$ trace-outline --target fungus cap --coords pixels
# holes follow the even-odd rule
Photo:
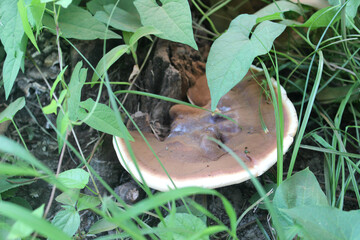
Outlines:
[[[272,104],[264,97],[263,90],[259,84],[260,76],[257,80],[251,79],[244,79],[219,101],[218,108],[220,112],[236,121],[232,121],[207,111],[182,105],[174,105],[170,110],[170,115],[173,120],[170,134],[164,141],[160,141],[151,133],[143,133],[167,172],[166,173],[159,162],[138,132],[130,131],[135,141],[130,143],[136,157],[137,164],[146,183],[150,187],[164,192],[174,187],[172,180],[177,187],[196,186],[208,188],[215,188],[239,183],[250,179],[248,172],[229,154],[207,137],[212,137],[221,141],[233,150],[245,163],[254,176],[259,176],[276,163],[277,159],[276,133],[274,111]],[[282,87],[277,88],[276,81],[272,79],[273,86],[277,92],[280,88],[284,115],[284,129],[283,150],[284,154],[290,146],[297,129],[298,121],[295,109]],[[137,179],[142,181],[123,139],[114,136],[114,146],[120,162],[126,170],[132,173]],[[261,119],[263,120],[269,132],[264,131]],[[210,109],[210,101],[204,108]],[[256,68],[251,67],[255,71],[262,71]]]

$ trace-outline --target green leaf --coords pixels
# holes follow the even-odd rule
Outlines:
[[[94,16],[96,19],[105,24],[108,24],[113,27],[120,30],[130,32],[134,32],[139,28],[142,26],[140,19],[138,15],[134,15],[118,7],[115,7],[115,9],[112,15],[111,17],[111,14],[115,5],[111,4],[103,6],[104,11],[97,11]],[[110,22],[109,21],[110,18]]]
[[[323,8],[314,13],[305,23],[299,25],[295,24],[291,26],[298,27],[310,27],[311,29],[315,29],[321,27],[325,27],[329,25],[332,19],[335,15],[338,12],[339,8],[338,6],[332,6],[324,8]],[[336,18],[333,22],[333,24],[339,20],[340,20],[342,14],[338,14]]]
[[[147,36],[151,34],[156,35],[161,33],[161,32],[153,27],[149,26],[145,26],[136,30],[136,31],[130,38],[129,42],[129,46],[131,47],[135,45],[139,39],[145,36]]]
[[[77,6],[71,5],[67,8],[62,10],[58,20],[61,33],[61,36],[67,38],[73,38],[82,40],[105,39],[105,31],[106,33],[106,39],[113,39],[111,38],[121,39],[121,36],[109,30],[106,30],[106,26],[93,17],[89,12]],[[43,24],[54,32],[56,32],[55,29],[54,19],[46,14],[43,18]]]
[[[63,204],[75,207],[76,204],[80,194],[80,189],[70,189],[69,192],[64,192],[59,195],[55,198],[56,201]]]
[[[42,110],[44,114],[50,114],[52,113],[56,114],[57,112],[57,107],[58,107],[57,103],[53,98],[51,102],[49,105],[48,105],[42,108]]]
[[[298,13],[298,14],[302,14],[301,10],[298,5],[291,2],[285,1],[276,1],[266,6],[255,13],[258,17],[257,22],[258,23],[268,20],[280,20],[284,18],[282,13],[292,11]]]
[[[196,216],[197,217],[203,221],[205,224],[207,221],[207,216],[201,211],[194,206],[194,202],[187,198],[183,199],[185,200],[186,206],[185,204],[178,207],[176,207],[176,213],[188,213],[188,210],[190,210],[192,215]]]
[[[291,177],[283,182],[277,189],[274,196],[273,203],[279,208],[292,208],[297,206],[306,205],[328,205],[327,199],[313,173],[307,168],[295,174]]]
[[[235,18],[231,23],[228,31],[218,38],[213,44],[210,50],[206,67],[206,74],[211,96],[211,110],[214,111],[221,97],[223,96],[234,87],[237,83],[241,81],[248,71],[255,57],[268,53],[270,50],[274,40],[284,31],[285,27],[284,25],[267,21],[260,23],[253,32],[252,30],[256,23],[257,16],[255,15],[242,14]],[[250,32],[252,36],[250,38]]]
[[[62,111],[59,111],[56,121],[56,126],[59,133],[57,136],[58,146],[59,146],[58,150],[60,154],[60,152],[62,148],[64,143],[64,139],[66,135],[67,130],[71,127],[71,124],[68,116],[69,114],[69,112],[67,112],[66,111],[65,116]]]
[[[55,4],[60,5],[65,8],[66,8],[71,4],[73,0],[56,0]],[[42,3],[47,3],[52,2],[55,0],[41,0]]]
[[[68,66],[66,66],[57,76],[57,77],[52,86],[49,94],[50,95],[50,99],[52,99],[53,95],[54,92],[58,83],[63,80],[63,76]]]
[[[59,0],[55,3],[58,5],[60,5],[64,8],[67,8],[72,2],[72,0]]]
[[[101,203],[100,199],[98,197],[86,195],[84,194],[80,194],[80,197],[77,204],[77,210],[80,211],[91,208],[95,208],[97,206]]]
[[[0,215],[0,239],[6,239],[7,236],[11,229],[11,224],[14,222],[11,219],[7,218],[4,217]]]
[[[75,234],[80,225],[80,216],[79,214],[74,207],[70,206],[61,206],[65,209],[57,213],[52,221],[52,224],[65,232],[67,235],[72,236]]]
[[[299,14],[302,14],[301,10],[298,5],[291,2],[285,1],[275,1],[261,9],[254,14],[258,16],[259,17],[263,17],[274,14],[275,13],[281,12],[282,13],[286,12],[291,11],[295,12]]]
[[[187,0],[161,0],[162,6],[159,6],[156,1],[152,0],[135,0],[134,4],[140,14],[141,19],[141,23],[145,26],[151,26],[157,29],[163,33],[155,35],[158,37],[169,40],[186,44],[192,47],[197,50],[198,48],[194,39],[192,27],[192,22],[190,8]]]
[[[90,228],[88,234],[96,234],[104,232],[110,231],[118,227],[115,223],[110,222],[103,218],[93,224]]]
[[[126,138],[130,140],[133,140],[127,129],[122,121],[118,123],[114,112],[111,108],[106,105],[99,103],[97,103],[93,100],[89,98],[85,101],[81,102],[80,106],[90,112],[95,105],[95,110],[89,117],[85,110],[79,112],[79,117],[81,121],[88,117],[84,122],[91,127],[100,131],[123,138]],[[122,134],[126,132],[126,135]]]
[[[353,28],[354,22],[354,18],[355,18],[358,11],[358,7],[360,6],[360,1],[358,0],[350,0],[345,2],[347,2],[345,9],[346,17],[346,26],[351,29]],[[336,6],[341,6],[341,0],[329,0],[329,4]]]
[[[28,13],[28,19],[33,28],[34,26],[36,30],[36,36],[38,36],[42,27],[42,20],[44,13],[46,5],[45,3],[41,3],[40,0],[32,0],[28,8],[27,15]]]
[[[72,121],[76,121],[78,117],[79,103],[80,105],[81,95],[81,91],[84,84],[86,80],[87,73],[87,69],[81,68],[82,66],[82,62],[78,62],[75,67],[72,74],[70,82],[68,86],[69,92],[69,97],[67,103],[69,115],[69,119]]]
[[[282,213],[284,209],[290,209],[295,208],[301,206],[309,206],[313,205],[322,206],[327,206],[328,204],[327,199],[325,195],[322,191],[313,173],[307,168],[295,174],[288,179],[283,182],[277,189],[274,196],[273,201],[274,206],[277,214],[280,220],[281,227],[285,230],[286,239],[290,239],[295,236],[298,230],[293,227],[295,223],[287,216]]]
[[[302,239],[313,240],[323,239],[330,240],[358,240],[360,235],[360,228],[358,227],[360,224],[360,210],[346,212],[329,206],[308,206],[304,205],[289,209],[281,209],[281,211],[293,219],[299,230],[299,235]]]
[[[134,0],[121,1],[115,0],[90,0],[86,5],[89,10],[92,14],[94,14],[98,11],[105,11],[104,6],[109,5],[113,5],[117,4],[117,8],[118,7],[135,16],[140,19],[139,14],[137,10],[134,5]]]
[[[20,97],[10,104],[5,110],[0,113],[0,123],[8,120],[12,120],[15,114],[25,106],[25,99],[24,97]]]
[[[63,172],[58,175],[58,179],[64,186],[68,188],[72,188],[81,189],[85,187],[89,180],[89,173],[84,170],[80,168],[78,168],[69,170]]]
[[[3,65],[3,74],[4,86],[6,98],[8,97],[12,88],[20,67],[24,65],[24,54],[26,49],[27,39],[26,35],[25,35],[20,15],[17,9],[17,1],[0,1],[0,39],[3,45],[7,55],[5,61]]]
[[[44,236],[49,238],[53,240],[70,240],[72,239],[63,232],[42,218],[35,215],[30,211],[13,203],[8,202],[4,201],[0,201],[0,214],[9,218],[20,221],[26,224],[31,227],[37,232]]]
[[[19,0],[17,6],[18,6],[18,10],[21,18],[24,30],[26,34],[37,50],[40,52],[36,42],[35,37],[32,30],[28,20],[27,12],[27,8],[25,5],[25,4],[24,0]]]
[[[101,59],[98,63],[96,67],[96,72],[94,72],[91,82],[96,82],[99,78],[99,76],[103,76],[106,70],[113,64],[125,53],[129,50],[129,47],[126,45],[119,45],[111,50],[104,56]]]
[[[0,163],[0,189],[0,194],[8,190],[19,187],[20,186],[27,185],[33,183],[32,181],[23,181],[27,179],[21,179],[20,178],[19,183],[10,183],[8,180],[7,182],[8,177],[5,176],[1,176],[2,175],[3,175],[2,170],[3,172],[3,167],[6,166],[5,168],[12,166],[14,165],[4,163]],[[16,181],[17,180],[12,179],[11,178],[12,182]],[[42,174],[38,174],[39,177]]]
[[[186,213],[175,213],[175,214],[167,216],[164,221],[166,225],[166,227],[163,222],[158,223],[158,228],[160,231],[156,234],[162,239],[169,239],[180,240],[187,239],[200,232],[206,229],[206,224],[199,218],[193,215]],[[210,238],[207,236],[203,237],[198,239],[206,240]]]
[[[15,239],[28,237],[34,230],[34,229],[24,222],[16,221],[14,225],[13,225],[9,234],[7,237],[7,239]],[[32,213],[33,215],[38,217],[42,217],[44,210],[44,204],[42,204],[39,208],[35,209]]]

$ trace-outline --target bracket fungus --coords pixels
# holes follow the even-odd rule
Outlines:
[[[264,76],[253,77],[249,70],[248,76],[224,96],[220,100],[217,111],[223,115],[184,105],[174,105],[170,110],[170,116],[172,120],[170,134],[164,141],[160,141],[150,132],[143,132],[145,137],[162,163],[163,167],[137,131],[130,131],[135,141],[130,143],[135,155],[137,163],[142,175],[148,186],[161,191],[165,191],[174,188],[173,182],[177,187],[198,186],[209,188],[215,188],[239,183],[249,179],[249,175],[232,156],[216,144],[210,137],[217,139],[232,149],[245,163],[254,176],[259,176],[277,162],[276,128],[275,126],[274,107],[264,93],[265,89],[261,85]],[[284,119],[284,128],[283,151],[287,151],[293,141],[298,122],[295,109],[282,87],[277,88],[275,80],[271,80],[276,91],[281,90]],[[210,109],[210,99],[209,90],[206,83],[206,77],[202,77],[188,92],[189,101],[206,109]],[[141,180],[140,176],[123,139],[114,136],[114,146],[121,164],[139,180]],[[253,67],[253,71],[262,71]],[[263,130],[265,123],[267,131]]]

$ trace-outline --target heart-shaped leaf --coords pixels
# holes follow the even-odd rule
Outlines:
[[[80,120],[85,120],[86,124],[93,128],[106,133],[128,139],[133,141],[133,139],[122,121],[118,122],[116,118],[115,113],[111,108],[104,104],[97,103],[90,98],[80,103],[80,107],[84,108],[78,112]],[[87,113],[91,113],[89,117]],[[91,112],[94,107],[95,107],[92,113]],[[85,108],[87,111],[86,113]]]
[[[212,101],[211,104],[211,109],[214,111],[221,97],[225,95],[229,91],[239,82],[241,81],[248,71],[255,57],[268,53],[270,50],[274,40],[283,32],[286,26],[268,21],[264,21],[257,26],[253,32],[252,30],[256,23],[257,16],[255,15],[242,14],[233,20],[230,25],[228,31],[218,38],[213,44],[210,50],[206,67],[206,73]]]
[[[193,35],[191,14],[189,5],[187,0],[161,0],[157,1],[151,0],[136,0],[134,4],[140,14],[142,24],[145,26],[151,26],[157,29],[163,33],[155,35],[158,37],[169,40],[186,44],[192,47],[197,50],[197,46]]]
[[[0,123],[8,120],[12,120],[15,114],[25,106],[25,98],[23,97],[17,99],[8,106],[4,111],[0,112]]]
[[[84,170],[80,168],[75,168],[77,169],[71,169],[63,172],[58,175],[58,179],[64,186],[68,188],[72,188],[81,189],[85,187],[89,180],[89,173]]]
[[[109,25],[115,28],[123,31],[134,32],[139,28],[142,26],[138,15],[134,15],[112,4],[108,5],[103,6],[104,10],[105,11],[97,11],[94,16],[95,18],[104,23],[107,24],[110,18],[110,20]],[[112,11],[113,13],[111,16]],[[114,12],[113,11],[114,8]]]
[[[296,227],[299,231],[298,236],[302,239],[315,240],[319,239],[336,240],[355,240],[359,239],[360,233],[360,228],[358,227],[360,223],[360,210],[356,210],[347,212],[328,206],[304,205],[289,209],[281,209],[279,210],[293,219]]]
[[[61,206],[65,209],[63,210],[58,212],[55,216],[52,221],[52,224],[57,227],[70,236],[73,236],[79,227],[80,225],[80,216],[78,212],[73,206],[69,206],[65,205],[66,206]]]
[[[118,34],[106,29],[106,26],[95,18],[86,10],[74,5],[70,5],[67,9],[61,9],[61,13],[59,16],[59,27],[61,32],[61,36],[67,38],[74,38],[82,40],[105,39],[105,36],[107,39],[116,38],[122,38]],[[46,14],[43,18],[43,24],[53,32],[57,32],[55,30],[56,28],[53,17]]]

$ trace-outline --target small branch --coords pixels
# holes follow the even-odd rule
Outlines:
[[[46,217],[51,207],[52,203],[54,199],[56,187],[55,183],[52,188],[51,194],[44,213],[43,218],[46,219]],[[62,148],[58,163],[56,174],[56,178],[59,175],[61,168],[66,147],[66,144],[64,143]],[[68,132],[65,137],[65,141],[67,140],[68,134]]]

